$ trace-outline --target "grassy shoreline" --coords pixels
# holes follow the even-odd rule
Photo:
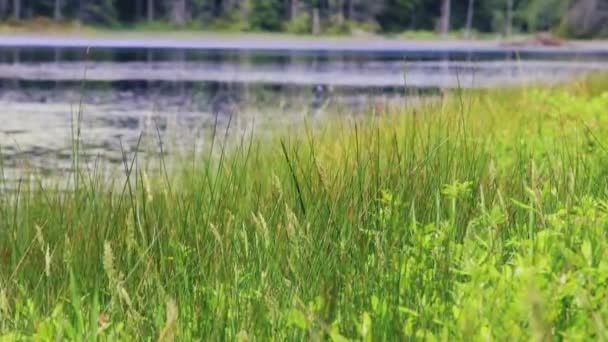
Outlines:
[[[450,32],[447,36],[431,31],[405,31],[401,33],[383,34],[362,31],[353,33],[333,34],[323,34],[316,36],[312,34],[301,34],[285,32],[268,32],[260,31],[201,28],[176,28],[169,24],[153,23],[143,23],[139,25],[120,27],[108,27],[84,25],[77,22],[56,23],[50,20],[33,20],[0,24],[0,33],[9,34],[73,34],[97,36],[117,34],[124,35],[154,35],[198,37],[213,36],[249,36],[272,37],[305,38],[322,38],[345,39],[357,37],[392,38],[403,38],[438,41],[456,39],[463,39],[465,33],[458,31]],[[494,39],[499,35],[487,33],[475,33],[473,38],[483,40]]]
[[[240,37],[254,39],[259,38],[313,40],[368,40],[372,39],[379,40],[405,40],[439,42],[452,41],[472,42],[513,41],[521,40],[535,36],[531,34],[515,34],[509,38],[505,38],[501,34],[473,32],[471,39],[465,39],[464,33],[459,30],[450,31],[446,36],[433,31],[417,30],[412,30],[395,33],[377,33],[360,30],[349,33],[324,33],[319,35],[284,32],[271,32],[206,28],[175,28],[168,24],[161,25],[157,23],[136,25],[131,27],[105,27],[85,25],[75,22],[56,23],[49,20],[32,20],[15,23],[0,24],[0,34],[7,35],[75,36],[96,37],[120,36],[137,37],[189,38]]]
[[[321,129],[282,133],[275,138],[238,137],[230,151],[216,143],[196,163],[187,159],[177,172],[155,174],[137,167],[137,162],[126,162],[130,181],[100,178],[85,172],[74,177],[75,190],[67,193],[34,186],[15,192],[0,192],[0,334],[6,339],[131,340],[135,339],[320,340],[373,340],[584,339],[600,339],[608,334],[608,290],[608,181],[608,112],[607,78],[598,77],[551,88],[522,88],[448,93],[443,101],[408,110],[392,109],[363,120],[336,119]]]

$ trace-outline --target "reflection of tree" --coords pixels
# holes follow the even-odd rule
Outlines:
[[[19,48],[14,48],[13,50],[12,63],[15,64],[20,64],[20,59],[21,53]]]
[[[61,49],[59,48],[54,48],[54,61],[57,65],[61,60],[62,56]],[[59,81],[55,81],[54,83],[54,87],[55,91],[57,91],[59,87],[60,82]]]

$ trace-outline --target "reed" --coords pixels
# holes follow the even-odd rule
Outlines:
[[[601,76],[550,88],[534,87],[449,93],[440,101],[409,109],[395,108],[360,119],[332,118],[321,128],[302,127],[298,132],[277,131],[276,137],[236,137],[211,146],[194,161],[185,159],[156,171],[138,167],[137,156],[125,153],[125,176],[111,178],[76,167],[75,188],[67,192],[42,182],[24,183],[15,191],[0,191],[0,336],[9,340],[151,340],[453,340],[606,339],[608,315],[608,186],[608,112],[607,78]]]

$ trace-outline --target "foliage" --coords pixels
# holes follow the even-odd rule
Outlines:
[[[529,31],[549,31],[553,29],[559,29],[564,21],[565,15],[568,11],[570,0],[536,0],[538,1],[524,2],[519,6],[517,7],[514,20],[516,25],[524,32]]]
[[[348,34],[358,27],[372,28],[372,32],[393,34],[406,31],[436,31],[442,0],[245,0],[241,1],[227,0],[143,0],[126,1],[100,0],[78,1],[74,0],[32,1],[16,0],[0,2],[0,19],[7,19],[12,23],[22,20],[29,22],[38,17],[55,18],[56,13],[61,15],[54,21],[77,21],[87,26],[118,27],[145,27],[142,23],[148,21],[152,30],[162,27],[159,23],[163,21],[168,29],[190,28],[235,31],[281,31],[306,34],[312,33],[313,10],[320,14],[321,32],[335,34]],[[577,37],[605,36],[608,31],[608,6],[605,1],[585,0],[473,0],[451,1],[450,21],[452,30],[464,30],[469,4],[474,4],[472,22],[473,30],[483,33],[505,33],[507,26],[512,25],[513,32],[532,33],[543,31],[554,31]],[[509,23],[508,3],[513,5],[513,17]],[[21,11],[15,17],[13,4],[20,4]]]
[[[280,29],[282,24],[282,18],[281,14],[282,10],[282,5],[280,0],[251,0],[251,11],[249,19],[253,28],[256,29],[270,31],[276,31]]]
[[[284,31],[288,33],[299,34],[306,34],[312,31],[311,19],[309,13],[303,13],[296,16],[296,17],[284,24]]]
[[[195,161],[187,160],[173,171],[154,171],[135,162],[136,155],[128,155],[127,176],[109,177],[82,167],[65,186],[25,181],[13,189],[0,177],[0,330],[1,340],[172,340],[350,340],[500,340],[601,339],[608,333],[603,322],[608,321],[608,202],[607,81],[604,77],[548,89],[533,88],[451,92],[441,100],[410,109],[392,108],[378,116],[357,119],[339,118],[322,128],[280,133],[276,138],[239,137],[212,145]]]
[[[428,6],[429,1],[419,0],[388,0],[384,9],[377,18],[384,30],[391,32],[402,31],[405,29],[419,29],[434,30],[434,20],[419,20],[422,18],[436,18],[438,15],[438,6]],[[437,5],[440,3],[436,1]]]
[[[579,0],[572,3],[567,14],[562,22],[561,29],[567,34],[574,37],[583,38],[591,38],[599,36],[608,36],[608,5],[605,1]]]

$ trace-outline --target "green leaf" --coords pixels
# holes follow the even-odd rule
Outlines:
[[[591,266],[593,263],[593,258],[591,242],[589,240],[585,240],[582,245],[581,247],[581,251],[588,265]]]
[[[331,340],[334,342],[348,342],[349,340],[345,337],[341,335],[338,331],[332,330],[330,333]]]
[[[518,207],[522,209],[524,209],[528,211],[535,211],[535,209],[531,206],[527,204],[523,203],[512,198],[511,200],[513,204],[514,204]]]
[[[288,314],[288,322],[291,324],[296,326],[301,329],[307,329],[308,327],[308,321],[305,315],[300,311],[296,309],[291,309]]]
[[[361,331],[361,336],[362,336],[364,340],[368,340],[368,337],[371,337],[372,325],[372,321],[370,316],[368,312],[364,312],[362,316]]]
[[[415,311],[406,307],[400,306],[399,309],[400,312],[408,315],[409,316],[413,317],[417,317],[420,315]]]

